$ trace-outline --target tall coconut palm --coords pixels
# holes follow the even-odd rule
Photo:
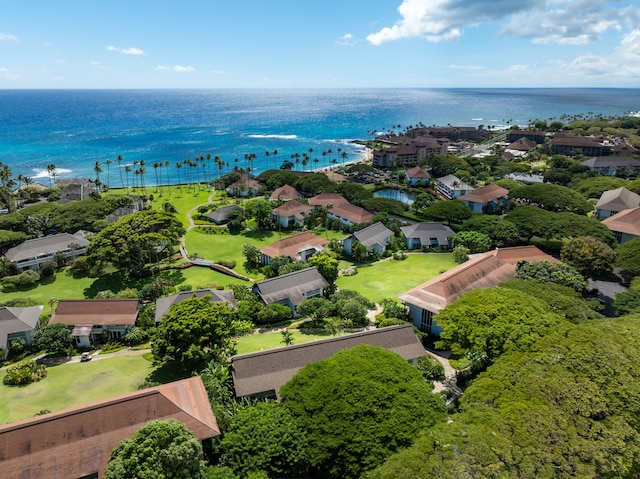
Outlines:
[[[124,187],[125,185],[123,181],[121,164],[123,160],[122,156],[120,155],[118,155],[116,159],[116,160],[118,164],[119,174],[121,182],[121,187]]]
[[[104,162],[107,166],[107,182],[106,184],[107,190],[110,186],[110,165],[112,164],[112,160],[108,159]]]
[[[126,187],[127,192],[129,188],[129,174],[132,170],[132,167],[129,165],[125,165],[124,169],[125,171]]]
[[[100,162],[98,161],[96,161],[94,166],[93,169],[96,174],[96,182],[99,186],[100,182],[100,173],[103,171],[101,167],[100,166]]]
[[[183,165],[183,163],[181,162],[176,162],[175,166],[176,166],[177,175],[178,179],[178,184],[180,193],[182,192],[181,185],[180,175],[180,171]]]
[[[160,162],[154,162],[153,165],[152,164],[154,170],[156,182],[156,186],[155,191],[158,192],[159,192],[160,182],[158,175],[158,170],[162,165],[162,163]]]
[[[53,187],[52,182],[53,179],[56,173],[56,165],[52,163],[46,166],[46,169],[48,174],[49,180],[49,185],[51,189]]]

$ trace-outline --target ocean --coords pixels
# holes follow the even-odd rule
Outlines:
[[[41,183],[48,184],[47,165],[55,165],[58,178],[84,177],[95,179],[94,165],[99,161],[101,181],[115,188],[133,180],[133,173],[121,175],[128,164],[135,170],[145,160],[145,184],[176,182],[179,174],[183,182],[187,171],[185,160],[212,156],[197,173],[201,179],[218,176],[220,163],[212,162],[217,156],[222,162],[222,172],[251,166],[253,173],[280,166],[284,160],[293,161],[296,169],[321,168],[361,158],[364,150],[351,140],[372,138],[376,132],[421,123],[426,125],[487,126],[503,128],[516,124],[524,126],[531,120],[564,118],[575,115],[621,116],[640,109],[640,89],[343,89],[339,90],[0,90],[0,161],[10,166],[14,174],[29,176]],[[256,155],[252,161],[245,160],[246,155]],[[174,165],[183,163],[182,172]]]

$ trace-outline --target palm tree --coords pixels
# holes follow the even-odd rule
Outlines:
[[[105,162],[105,163],[107,166],[107,185],[106,183],[107,190],[110,186],[110,166],[112,163],[113,162],[109,159],[108,158]]]
[[[94,168],[94,170],[96,174],[96,183],[100,184],[100,173],[103,171],[100,166],[100,162],[98,161],[96,161],[93,170]]]
[[[152,166],[153,166],[156,180],[156,187],[155,191],[158,192],[159,190],[159,186],[160,182],[158,178],[158,168],[162,166],[162,163],[156,162],[154,162]]]
[[[181,193],[182,191],[181,186],[180,173],[180,169],[181,169],[183,165],[182,162],[176,162],[175,167],[176,165],[178,180],[178,184],[180,192]]]
[[[118,164],[120,178],[121,182],[121,186],[124,187],[124,184],[122,174],[121,164],[123,160],[122,156],[120,155],[118,155],[116,159],[116,160]]]
[[[129,187],[129,174],[132,170],[132,167],[129,165],[125,165],[125,169],[124,167],[125,172],[126,184],[126,188],[128,191]]]
[[[46,169],[48,174],[50,188],[52,188],[52,180],[55,175],[55,172],[56,168],[55,164],[51,163],[52,164],[47,165]]]
[[[139,163],[139,161],[138,160],[134,160],[133,163],[134,178],[133,179],[133,189],[135,192],[136,188],[136,176],[139,175],[139,172],[137,167]]]

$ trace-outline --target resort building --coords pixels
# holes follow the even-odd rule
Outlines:
[[[526,154],[537,146],[535,142],[523,137],[511,143],[505,147],[505,152],[510,153],[514,157],[519,157],[526,156]]]
[[[573,136],[555,135],[549,142],[553,154],[560,154],[570,156],[574,155],[577,152],[585,156],[601,156],[604,150],[604,147],[597,139],[579,136]]]
[[[77,347],[89,347],[94,343],[103,344],[111,340],[119,340],[134,326],[138,315],[139,299],[86,299],[82,300],[60,300],[53,315],[48,324],[63,323],[71,330],[72,339]]]
[[[640,161],[630,156],[597,156],[580,162],[581,165],[586,167],[591,171],[599,173],[608,176],[615,176],[619,174],[634,175],[640,173]]]
[[[455,199],[473,191],[473,187],[465,183],[454,175],[451,174],[437,179],[438,184],[437,189],[438,192],[448,199]]]
[[[331,219],[336,219],[345,226],[350,227],[360,224],[371,222],[373,219],[373,214],[362,208],[348,203],[335,205],[328,209],[327,216]]]
[[[423,222],[405,226],[400,228],[403,235],[406,246],[408,250],[427,248],[435,248],[439,249],[452,247],[451,238],[456,234],[450,227],[436,222]]]
[[[0,454],[2,466],[2,477],[9,479],[39,479],[48,478],[81,479],[99,479],[103,477],[113,449],[125,438],[130,438],[142,427],[151,421],[173,419],[180,421],[201,441],[217,436],[220,432],[201,378],[196,376],[191,378],[145,389],[93,403],[43,415],[0,426]]]
[[[508,130],[506,136],[506,140],[511,143],[519,140],[523,138],[536,144],[541,144],[545,142],[546,136],[544,131],[514,129],[512,130]]]
[[[350,204],[348,200],[342,196],[338,194],[332,193],[322,193],[313,197],[309,198],[308,204],[313,207],[318,207],[329,208],[337,206],[346,204]]]
[[[470,208],[472,212],[483,213],[506,212],[509,208],[508,190],[496,184],[491,184],[479,188],[469,193],[462,195],[458,199],[462,201]]]
[[[419,166],[414,167],[409,169],[405,172],[405,176],[408,184],[412,186],[419,184],[429,184],[431,178],[428,172]]]
[[[343,240],[343,246],[346,254],[351,256],[353,253],[353,244],[357,241],[367,248],[367,254],[374,253],[380,256],[384,254],[393,234],[393,232],[380,222],[374,224],[353,233]]]
[[[378,346],[394,352],[413,365],[417,364],[417,360],[426,355],[426,351],[414,332],[411,324],[405,324],[356,333],[253,353],[234,356],[229,359],[232,366],[232,374],[236,397],[271,398],[279,398],[280,388],[292,378],[302,367],[314,362],[327,359],[337,352],[363,344]]]
[[[278,257],[289,257],[293,262],[305,260],[322,250],[328,244],[328,240],[322,238],[310,232],[304,232],[277,241],[259,249],[261,265],[269,265],[272,259]]]
[[[253,292],[259,295],[265,304],[281,304],[289,307],[294,315],[296,308],[303,300],[323,295],[324,289],[328,286],[327,282],[319,272],[316,267],[311,267],[299,271],[279,276],[255,283],[253,287]]]
[[[602,219],[608,218],[624,210],[631,209],[640,206],[640,195],[625,188],[621,187],[614,190],[610,190],[603,192],[595,207],[595,214],[597,218]]]
[[[294,200],[298,199],[301,195],[295,188],[288,185],[284,185],[274,190],[269,199],[272,201],[285,201],[285,202]]]
[[[64,233],[49,236],[28,240],[8,250],[5,255],[9,261],[15,263],[19,271],[23,271],[27,269],[39,270],[41,264],[47,261],[55,260],[56,255],[61,255],[67,260],[71,260],[86,253],[86,249],[89,244],[82,231],[79,231],[74,234]]]
[[[223,206],[213,211],[206,214],[205,217],[211,221],[218,225],[224,224],[228,222],[228,218],[230,213],[234,211],[238,211],[244,214],[244,209],[237,205],[230,205],[226,206]]]
[[[6,358],[11,346],[12,341],[18,339],[23,339],[27,345],[31,345],[33,340],[33,335],[40,325],[39,319],[43,308],[42,304],[41,306],[23,307],[0,307],[0,359]]]
[[[633,208],[624,210],[609,217],[604,219],[602,222],[614,235],[619,244],[625,243],[635,238],[640,237],[640,206]]]
[[[313,209],[312,207],[299,201],[293,200],[291,201],[287,201],[272,210],[272,217],[275,223],[284,228],[290,228],[301,227],[304,223],[305,219]]]
[[[157,299],[155,309],[155,323],[157,324],[161,322],[164,315],[169,311],[172,306],[180,303],[185,300],[193,298],[202,298],[209,295],[212,303],[222,302],[227,304],[232,307],[236,307],[236,302],[233,290],[198,289],[200,290],[182,291],[170,296]]]
[[[524,259],[529,262],[548,261],[556,263],[559,261],[543,252],[534,246],[502,248],[483,253],[471,255],[469,260],[434,278],[398,296],[402,302],[409,307],[409,314],[413,324],[423,332],[437,336],[441,333],[442,329],[437,323],[437,313],[456,300],[464,293],[478,289],[486,289],[496,286],[500,283],[515,277],[517,262]]]

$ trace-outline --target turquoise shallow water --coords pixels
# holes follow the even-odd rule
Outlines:
[[[54,163],[61,178],[81,176],[95,178],[94,165],[99,161],[102,169],[101,180],[115,187],[122,186],[116,156],[122,155],[121,167],[145,159],[147,172],[145,183],[155,183],[154,164],[169,162],[169,168],[159,168],[162,182],[177,180],[175,163],[209,154],[223,159],[225,171],[238,167],[251,166],[254,172],[276,167],[296,153],[310,156],[307,168],[328,166],[334,160],[342,163],[341,151],[347,154],[346,161],[356,160],[363,152],[349,140],[370,138],[373,131],[422,122],[427,125],[493,126],[502,127],[508,124],[526,124],[529,120],[557,118],[561,116],[593,113],[608,116],[617,116],[640,109],[640,89],[364,89],[356,90],[0,90],[0,161],[10,165],[14,173],[35,177],[47,184],[46,165]],[[210,161],[200,174],[215,175],[219,170]],[[245,162],[245,155],[251,153],[257,155],[251,163]]]

